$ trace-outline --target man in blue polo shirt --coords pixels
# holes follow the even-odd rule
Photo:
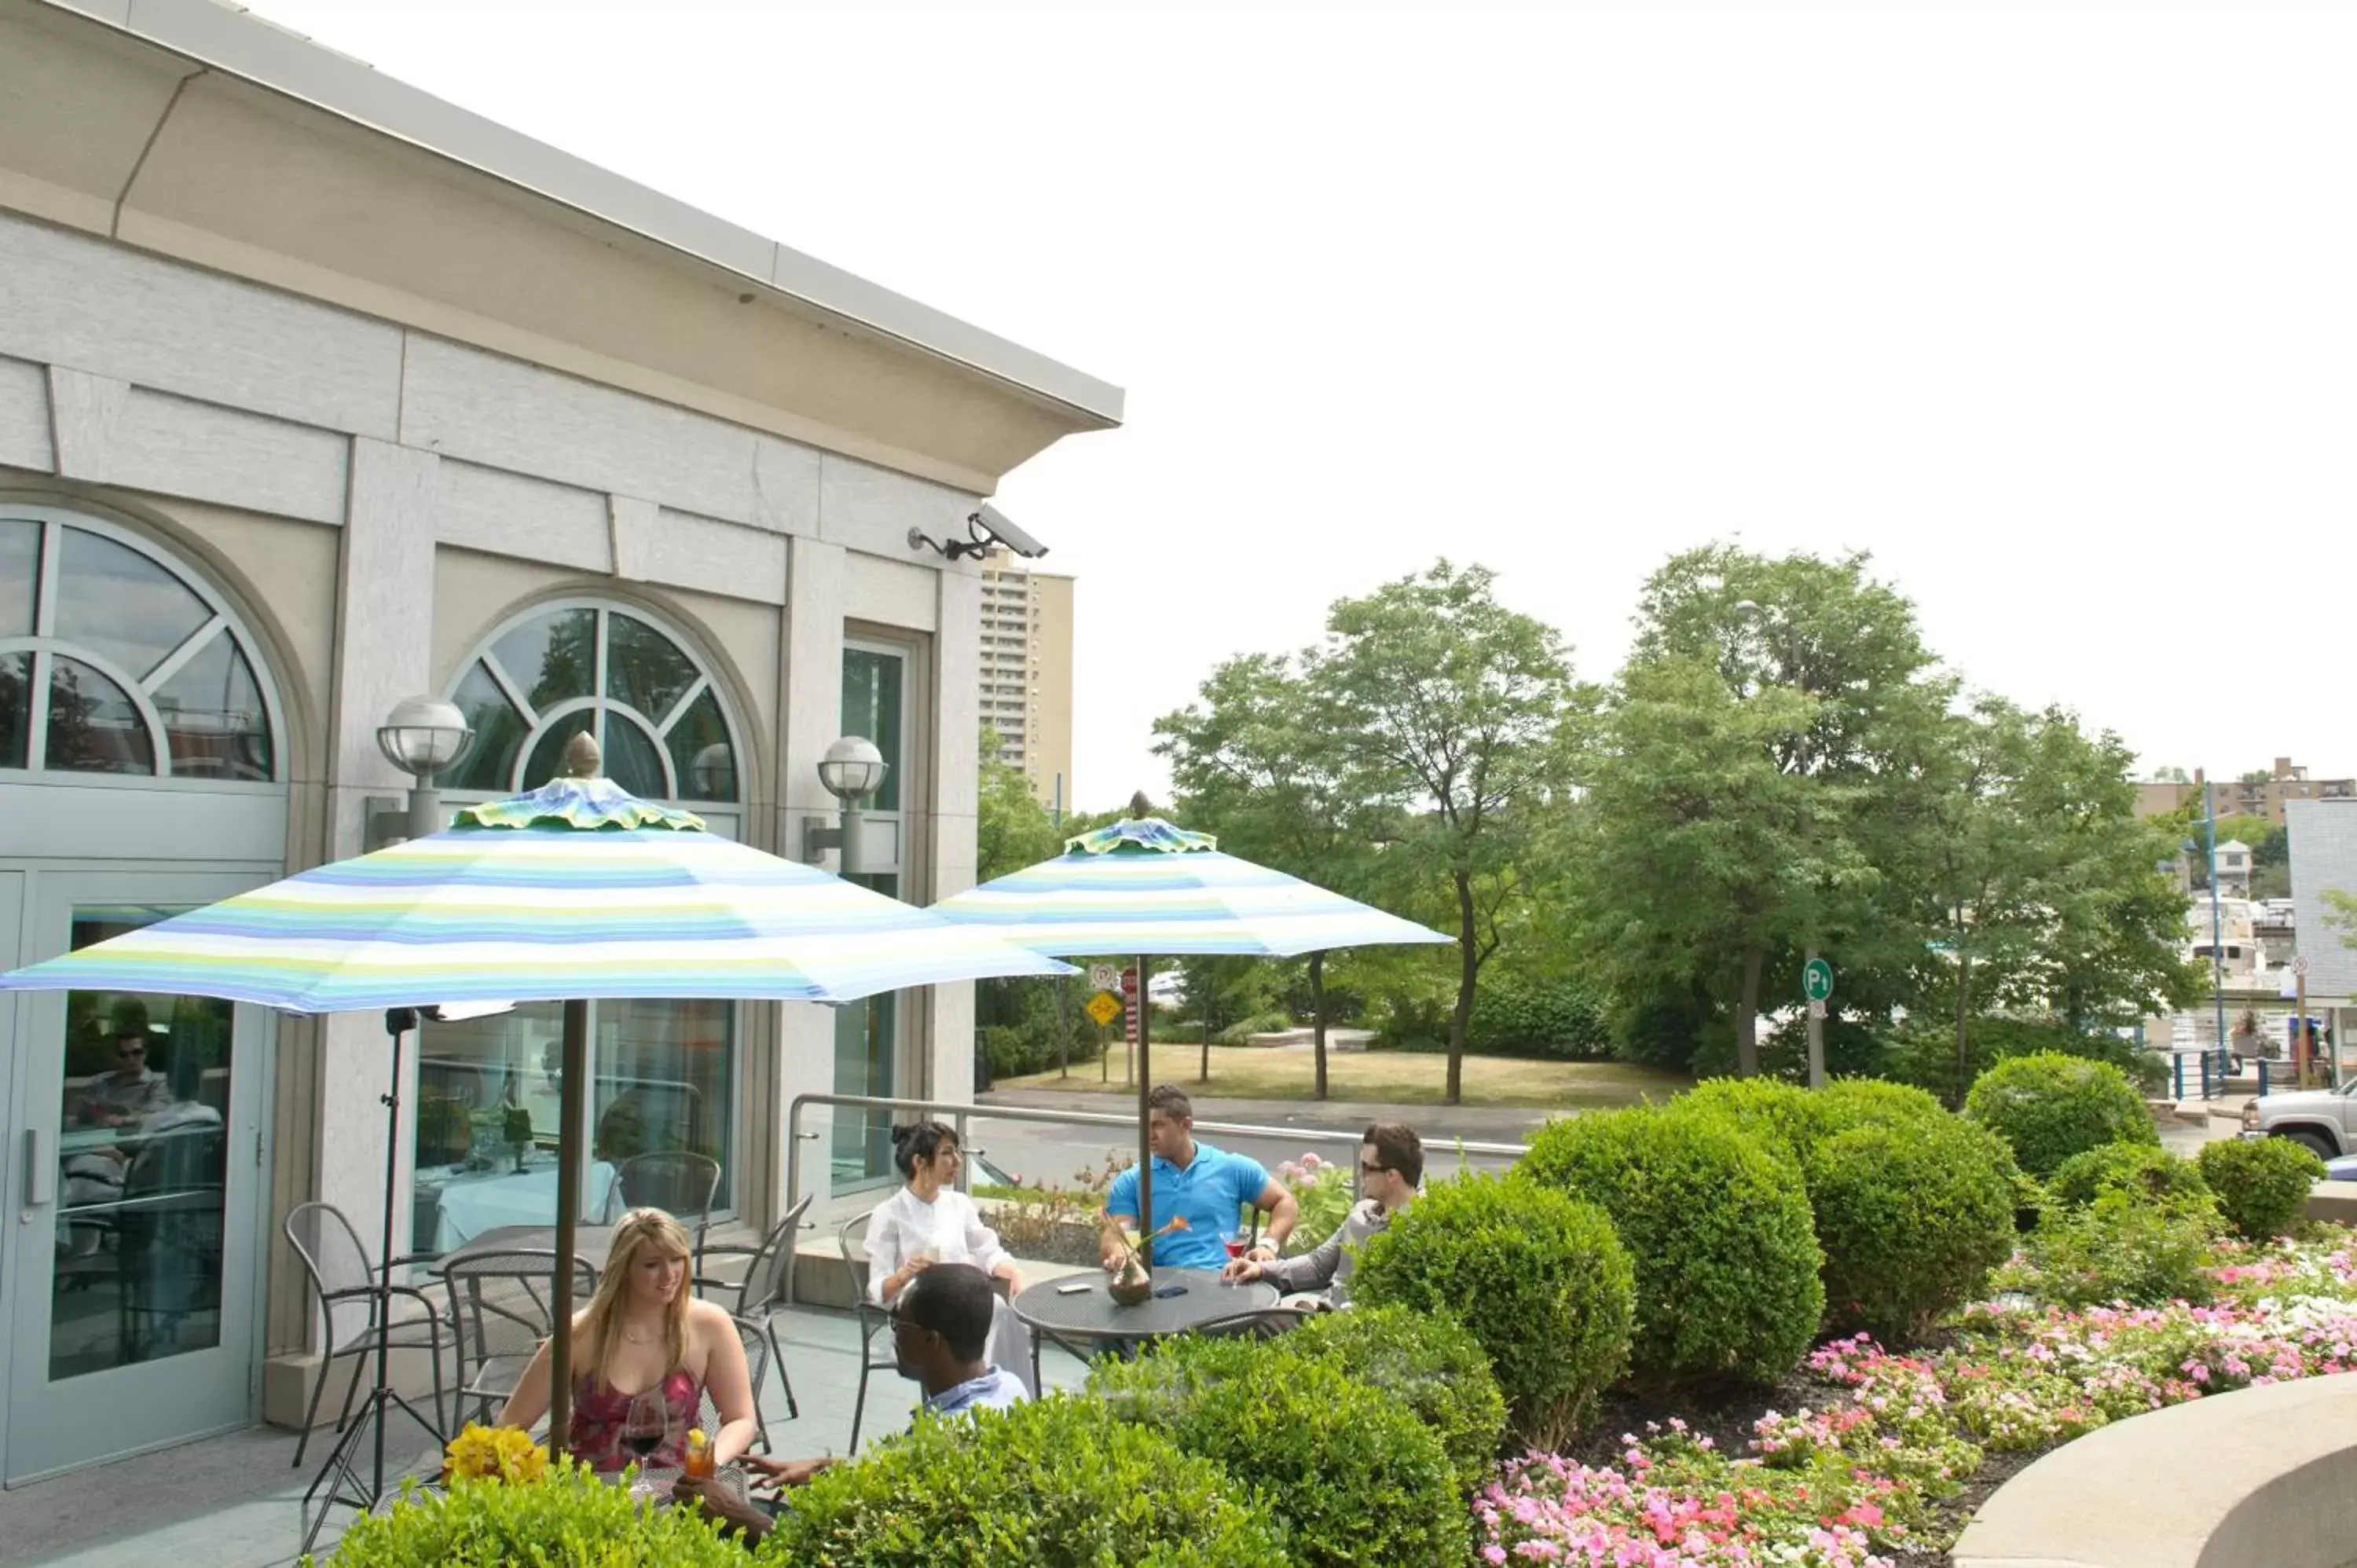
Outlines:
[[[1180,1089],[1166,1084],[1156,1087],[1148,1096],[1150,1147],[1153,1155],[1151,1199],[1154,1229],[1158,1230],[1175,1216],[1185,1216],[1189,1228],[1160,1237],[1152,1247],[1157,1265],[1218,1270],[1229,1261],[1224,1242],[1238,1229],[1241,1208],[1248,1203],[1271,1216],[1250,1256],[1257,1260],[1276,1258],[1297,1219],[1297,1198],[1253,1159],[1198,1142],[1193,1138],[1191,1101]],[[1133,1167],[1117,1176],[1107,1193],[1105,1214],[1136,1229],[1139,1207],[1137,1171]],[[1117,1244],[1109,1234],[1102,1251],[1108,1269],[1117,1264]]]

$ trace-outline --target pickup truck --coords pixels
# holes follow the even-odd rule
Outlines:
[[[2357,1077],[2339,1089],[2302,1090],[2270,1094],[2247,1102],[2242,1113],[2242,1130],[2245,1136],[2282,1136],[2305,1144],[2328,1162],[2347,1154],[2357,1154]]]

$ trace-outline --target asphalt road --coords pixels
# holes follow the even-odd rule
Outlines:
[[[1195,1101],[1198,1122],[1227,1122],[1286,1130],[1268,1136],[1201,1133],[1201,1141],[1254,1157],[1271,1168],[1311,1150],[1337,1162],[1354,1159],[1355,1140],[1371,1122],[1399,1121],[1415,1127],[1426,1144],[1428,1175],[1446,1176],[1458,1168],[1455,1142],[1520,1144],[1546,1119],[1546,1112],[1527,1108],[1452,1108],[1354,1103],[1218,1100],[1206,1098]],[[993,1118],[985,1113],[971,1122],[969,1140],[993,1167],[1030,1182],[1071,1186],[1077,1172],[1101,1165],[1109,1151],[1135,1152],[1135,1133],[1126,1128],[1042,1124]],[[1024,1090],[980,1095],[980,1103],[1135,1116],[1135,1101],[1119,1096]],[[1480,1170],[1501,1170],[1512,1163],[1510,1156],[1467,1154],[1463,1164]],[[1294,1135],[1297,1131],[1339,1133],[1340,1141],[1322,1144]]]

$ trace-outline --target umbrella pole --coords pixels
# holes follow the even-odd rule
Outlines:
[[[1147,959],[1142,954],[1136,959],[1137,992],[1137,1023],[1136,1077],[1139,1153],[1139,1218],[1141,1240],[1149,1278],[1152,1271],[1152,1239],[1155,1232],[1152,1210],[1148,1042]]]
[[[569,1433],[570,1403],[573,1374],[571,1333],[577,1226],[581,1201],[580,1136],[584,1121],[589,1004],[576,1000],[565,1003],[560,1093],[560,1124],[554,1277],[551,1294],[552,1333],[550,1368],[549,1444],[552,1454],[561,1453]]]

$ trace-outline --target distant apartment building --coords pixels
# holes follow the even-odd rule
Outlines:
[[[2246,815],[2261,817],[2276,827],[2286,823],[2286,803],[2292,800],[2357,800],[2357,779],[2311,779],[2308,768],[2279,756],[2266,777],[2245,779],[2218,779],[2212,784],[2215,811],[2218,816]],[[2192,800],[2198,807],[2202,790],[2202,776],[2197,771],[2191,781],[2144,781],[2137,785],[2139,816],[2161,816]]]
[[[1073,578],[1035,569],[1029,562],[999,548],[985,554],[982,615],[981,714],[984,725],[996,734],[1001,759],[1022,772],[1040,802],[1070,809],[1072,800]]]

